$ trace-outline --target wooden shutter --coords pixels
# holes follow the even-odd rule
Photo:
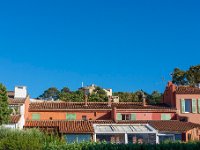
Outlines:
[[[121,113],[117,113],[117,120],[122,120],[122,117]]]
[[[163,114],[165,113],[161,114],[161,120],[171,120],[171,114]]]
[[[131,113],[131,120],[136,120],[136,114],[135,113]]]
[[[66,114],[66,119],[69,120],[76,120],[76,114]]]
[[[198,113],[200,113],[200,97],[198,100]]]
[[[184,113],[185,113],[185,100],[183,99],[181,99],[181,112]]]
[[[40,120],[40,114],[32,114],[32,120]]]
[[[192,113],[197,113],[197,100],[196,99],[192,99]]]

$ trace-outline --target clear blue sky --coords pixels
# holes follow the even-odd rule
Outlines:
[[[74,90],[81,86],[82,80],[85,85],[94,83],[106,88],[113,88],[114,91],[134,91],[141,89],[151,93],[154,89],[162,92],[167,81],[171,79],[170,74],[176,66],[182,69],[187,69],[192,65],[200,64],[200,1],[186,0],[177,1],[173,0],[162,1],[148,0],[97,0],[64,0],[62,1],[58,0],[8,1],[0,1],[0,82],[4,83],[9,90],[13,90],[15,85],[26,85],[32,98],[41,94],[47,88],[53,86],[60,88],[67,86]],[[164,84],[162,81],[162,77],[166,80]]]

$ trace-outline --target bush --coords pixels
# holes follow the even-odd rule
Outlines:
[[[168,142],[160,144],[153,144],[155,145],[147,144],[112,144],[104,142],[103,143],[87,142],[79,143],[65,144],[67,143],[63,140],[65,139],[60,138],[56,135],[51,134],[51,135],[38,131],[40,130],[34,129],[20,130],[14,129],[10,129],[0,128],[0,150],[127,150],[133,150],[131,149],[138,150],[195,150],[200,149],[200,142],[196,141],[191,142],[187,143],[175,142],[176,143],[170,142]]]

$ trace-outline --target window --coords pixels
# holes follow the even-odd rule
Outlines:
[[[83,115],[82,118],[82,120],[86,121],[87,120],[87,116]]]
[[[191,134],[189,132],[187,136],[188,137],[188,141],[192,140],[191,139]]]
[[[23,86],[19,86],[16,88],[20,89],[23,89]]]
[[[200,99],[198,99],[198,113],[200,113]]]
[[[32,114],[32,120],[40,120],[40,114]]]
[[[182,134],[175,134],[175,140],[178,141],[182,141]]]
[[[131,120],[131,115],[129,114],[122,114],[122,120]]]
[[[191,108],[192,104],[192,103],[191,99],[185,99],[185,113],[191,113],[192,112],[192,108],[191,110],[192,106]]]
[[[129,114],[125,114],[117,113],[117,120],[136,120],[136,114],[134,113]]]
[[[76,114],[67,113],[66,115],[66,119],[69,120],[76,120]]]
[[[97,116],[97,112],[94,112],[94,116],[96,117]]]
[[[171,114],[166,114],[162,113],[161,116],[161,120],[171,120]]]
[[[89,134],[69,134],[65,135],[66,142],[68,143],[72,143],[76,142],[79,143],[85,141],[90,141],[91,139],[91,135]]]
[[[159,135],[159,143],[169,142],[170,141],[174,141],[175,139],[175,135],[167,134],[165,135]]]

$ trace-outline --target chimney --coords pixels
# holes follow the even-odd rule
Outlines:
[[[111,107],[112,103],[112,97],[110,96],[108,96],[108,106]]]
[[[113,107],[112,112],[113,119],[116,124],[117,121],[117,108],[115,107]]]
[[[15,86],[15,89],[14,98],[26,98],[28,94],[27,93],[27,87],[25,86]]]
[[[142,100],[143,106],[146,106],[146,97],[143,91],[142,94]]]
[[[84,98],[85,102],[84,106],[88,106],[88,97],[85,93]]]

